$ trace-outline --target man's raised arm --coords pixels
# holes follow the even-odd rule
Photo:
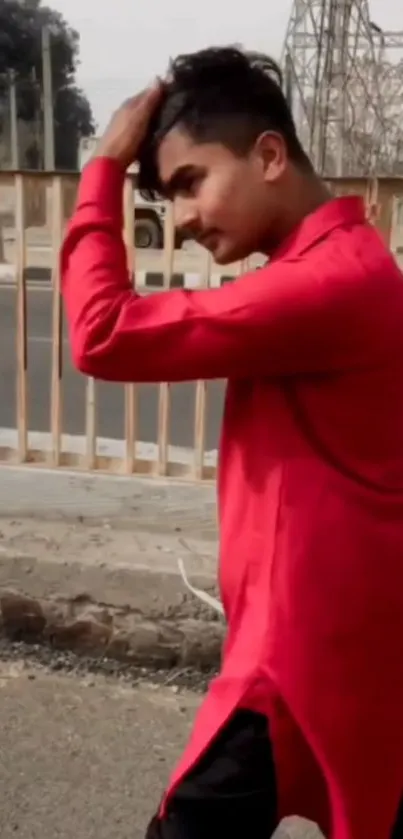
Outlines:
[[[61,256],[63,292],[67,314],[73,359],[79,370],[96,378],[126,382],[145,382],[278,375],[334,369],[362,362],[370,308],[377,304],[375,299],[364,301],[358,265],[351,265],[352,276],[348,276],[348,266],[306,256],[271,264],[221,288],[197,291],[175,290],[142,297],[133,292],[128,273],[122,231],[123,171],[115,161],[99,157],[85,168],[80,185],[77,207],[68,229]]]

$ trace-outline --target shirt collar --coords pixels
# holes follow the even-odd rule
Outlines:
[[[335,229],[339,227],[365,223],[366,219],[364,200],[355,196],[344,196],[331,200],[320,206],[317,210],[306,216],[298,226],[275,251],[271,257],[271,261],[299,256],[305,251],[309,249]]]

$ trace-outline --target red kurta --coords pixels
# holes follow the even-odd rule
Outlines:
[[[122,238],[122,174],[112,161],[96,160],[86,168],[62,254],[63,289],[74,361],[80,370],[97,378],[130,382],[145,382],[229,378],[220,457],[219,504],[221,534],[220,581],[228,628],[222,672],[213,684],[198,716],[191,740],[172,778],[167,797],[237,706],[260,710],[269,716],[277,766],[281,814],[299,812],[331,826],[333,839],[388,839],[403,790],[403,277],[376,231],[366,222],[361,200],[349,197],[333,200],[308,217],[273,257],[268,266],[218,290],[175,291],[140,298],[131,288]]]

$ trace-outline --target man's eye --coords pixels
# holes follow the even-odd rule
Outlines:
[[[178,191],[181,195],[187,196],[191,195],[195,195],[200,184],[201,180],[201,176],[195,176],[191,176],[182,181],[180,188]]]

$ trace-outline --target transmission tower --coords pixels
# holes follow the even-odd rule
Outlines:
[[[288,94],[301,140],[318,170],[327,175],[389,174],[403,169],[403,32],[384,32],[370,20],[368,0],[294,0],[283,51],[283,66]]]

